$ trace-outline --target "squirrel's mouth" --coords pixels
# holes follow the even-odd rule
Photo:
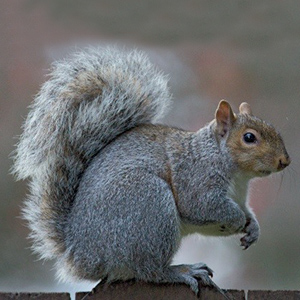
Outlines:
[[[259,173],[263,176],[267,176],[271,174],[273,172],[269,170],[260,170]]]

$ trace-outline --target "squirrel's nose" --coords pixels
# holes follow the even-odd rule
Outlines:
[[[281,155],[283,156],[279,157],[278,163],[278,167],[277,167],[279,171],[284,169],[285,168],[289,165],[291,161],[288,155]]]

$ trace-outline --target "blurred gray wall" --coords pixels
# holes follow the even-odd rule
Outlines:
[[[212,119],[218,101],[223,98],[231,102],[235,110],[242,101],[249,101],[255,114],[273,123],[282,134],[293,161],[291,166],[282,174],[253,183],[250,199],[262,227],[262,234],[258,244],[245,251],[240,250],[238,238],[218,239],[191,237],[185,240],[175,262],[193,262],[204,261],[214,269],[216,282],[225,288],[252,289],[300,289],[300,199],[299,195],[300,121],[300,4],[296,1],[269,0],[265,1],[230,1],[214,0],[174,1],[109,0],[103,1],[39,0],[5,0],[0,2],[0,193],[0,290],[15,291],[30,291],[79,290],[88,289],[92,285],[62,285],[55,281],[51,263],[43,263],[29,250],[30,243],[26,238],[29,232],[20,216],[20,208],[26,193],[25,182],[15,182],[9,171],[12,162],[8,155],[13,151],[17,135],[21,134],[21,125],[28,112],[27,108],[43,82],[51,61],[62,57],[75,46],[85,46],[89,44],[110,44],[138,48],[147,52],[154,63],[170,75],[170,85],[174,98],[174,104],[164,123],[192,130],[196,130]]]

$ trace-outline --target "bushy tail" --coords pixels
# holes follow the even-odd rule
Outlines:
[[[158,72],[143,54],[136,51],[128,52],[120,52],[115,49],[93,49],[73,54],[69,59],[55,63],[49,79],[42,87],[40,92],[33,103],[24,126],[24,130],[16,150],[14,170],[19,179],[30,178],[30,195],[25,203],[24,216],[28,220],[34,242],[34,249],[44,258],[53,258],[61,255],[65,251],[64,238],[64,225],[69,213],[82,174],[93,157],[106,145],[121,133],[140,124],[152,122],[161,117],[170,101],[170,96],[165,76]]]

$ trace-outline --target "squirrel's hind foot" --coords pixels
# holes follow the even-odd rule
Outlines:
[[[187,264],[171,266],[171,268],[174,268],[178,273],[179,271],[184,279],[185,277],[185,279],[184,283],[188,284],[193,291],[198,295],[199,293],[199,285],[201,286],[208,287],[212,288],[224,296],[225,299],[229,299],[222,289],[217,286],[211,278],[213,277],[213,271],[206,264],[202,263],[198,263],[196,264]]]
[[[213,277],[213,271],[206,264],[202,263],[195,264],[190,264],[174,265],[170,267],[179,280],[176,281],[188,284],[195,294],[199,294],[199,286],[205,286],[213,288],[219,292],[224,296],[224,292],[215,284],[211,278]]]

